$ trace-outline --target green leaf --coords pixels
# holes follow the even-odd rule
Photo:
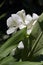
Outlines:
[[[6,63],[12,62],[12,63],[16,61],[16,59],[11,56],[7,56],[9,57],[4,58],[0,63],[2,65]]]
[[[8,63],[2,65],[43,65],[39,62],[10,62]]]
[[[38,55],[43,55],[43,13],[42,13],[38,20],[41,30],[40,35],[38,32],[39,35],[37,39],[37,41],[38,41],[35,49],[35,53],[33,53],[37,56]]]
[[[5,1],[5,0],[0,4],[0,8],[4,5]]]
[[[43,13],[39,18],[35,25],[31,34],[29,38],[29,44],[28,42],[29,46],[28,46],[30,50],[28,54],[28,60],[32,61],[36,61],[34,60],[38,61],[40,60],[38,57],[41,55],[43,55],[43,29],[41,25],[39,24],[43,24]],[[39,59],[37,60],[36,60],[37,57]],[[39,20],[40,19],[42,20]]]
[[[25,38],[26,34],[26,28],[23,29],[19,31],[15,34],[3,44],[0,48],[0,59],[1,59],[10,53],[13,48],[22,40]]]
[[[38,21],[43,32],[43,13],[42,13],[39,18]]]
[[[7,13],[3,13],[0,17],[0,19],[1,19],[7,15]]]
[[[29,44],[31,44],[30,48],[31,46],[31,50],[35,45],[39,36],[42,31],[40,27],[38,21],[35,25],[33,30],[29,38]]]
[[[15,49],[17,45],[12,45],[14,46],[11,46],[6,49],[1,53],[0,54],[0,60],[4,57],[5,57],[13,50],[11,49]]]
[[[43,12],[39,17],[38,21],[41,22],[43,21]]]

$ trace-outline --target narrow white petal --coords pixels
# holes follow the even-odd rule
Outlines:
[[[27,30],[27,33],[29,36],[32,31],[32,29],[28,29],[30,30]]]
[[[33,16],[33,20],[37,20],[39,17],[37,14],[33,13],[32,18]]]
[[[9,17],[7,20],[7,26],[9,27],[16,26],[15,22],[13,21],[12,17]]]
[[[23,49],[24,47],[22,40],[18,45],[19,50],[20,49]]]
[[[18,11],[17,14],[18,15],[23,19],[24,22],[25,18],[25,10],[20,10],[22,11]]]
[[[31,29],[32,27],[32,25],[34,21],[32,21],[28,24],[27,25],[27,29]]]
[[[20,26],[19,24],[19,29],[22,29],[26,27],[25,25],[21,24]]]
[[[10,33],[16,32],[16,28],[15,27],[11,27],[13,28],[9,28],[7,31],[7,34],[12,34]]]
[[[21,17],[16,14],[13,14],[11,15],[13,20],[14,20],[17,25],[21,24],[22,22],[22,21]]]
[[[38,21],[36,20],[35,20],[32,25],[36,25],[34,24]]]
[[[32,19],[31,15],[28,14],[25,19],[25,23],[29,24],[27,23],[29,23],[33,20]],[[27,21],[28,21],[29,22],[27,22]]]
[[[18,15],[25,14],[25,10],[21,9],[23,10],[17,12]]]
[[[10,16],[7,20],[7,25],[9,28],[12,24],[12,20],[13,21],[11,17]]]

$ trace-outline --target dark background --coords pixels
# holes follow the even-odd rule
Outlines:
[[[37,13],[39,16],[43,11],[43,0],[0,0],[0,4],[2,4],[3,1],[5,3],[1,6],[3,7],[0,7],[0,16],[5,13],[7,14],[3,17],[1,18],[0,19],[0,31],[1,33],[5,33],[6,35],[7,25],[6,27],[6,22],[7,18],[11,16],[12,13],[15,13],[20,10],[24,9],[26,12],[27,13],[31,14],[32,16],[32,13]]]

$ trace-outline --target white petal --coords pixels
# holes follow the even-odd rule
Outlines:
[[[37,14],[33,13],[32,18],[33,16],[33,20],[37,20],[39,17]]]
[[[29,24],[32,20],[31,14],[30,16],[29,14],[27,15],[25,20],[28,21]]]
[[[12,18],[13,17],[9,17],[7,20],[7,26],[10,27],[15,26],[15,24]]]
[[[32,25],[36,25],[34,24],[38,21],[36,20],[35,20]]]
[[[12,34],[10,33],[16,32],[16,28],[15,27],[11,27],[13,28],[9,28],[7,31],[7,34]]]
[[[23,10],[17,12],[17,14],[21,16],[21,14],[25,14],[25,10],[21,9]]]
[[[7,20],[7,25],[9,28],[12,24],[12,20],[13,21],[11,17],[10,16]]]
[[[20,10],[22,11],[18,11],[17,14],[18,15],[23,19],[24,22],[25,18],[25,10]]]
[[[19,24],[19,29],[22,29],[26,27],[25,25],[21,24],[20,26]]]
[[[29,36],[32,31],[32,29],[28,29],[30,30],[27,30],[27,33]]]
[[[27,29],[31,29],[32,27],[32,25],[34,21],[32,21],[27,25]]]
[[[20,49],[23,49],[24,47],[22,40],[18,45],[19,50]]]
[[[25,24],[27,25],[30,24],[30,21],[25,20]]]
[[[22,22],[22,21],[21,17],[16,14],[13,14],[11,15],[13,20],[14,20],[17,25],[21,24]]]

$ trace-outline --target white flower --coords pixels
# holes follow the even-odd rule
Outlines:
[[[22,22],[22,21],[21,17],[16,14],[12,14],[11,17],[10,16],[7,20],[7,26],[10,28],[7,30],[7,34],[12,34],[10,33],[16,32],[17,29]]]
[[[22,28],[27,27],[27,34],[30,34],[33,28],[33,27],[37,21],[39,17],[37,14],[33,13],[33,15],[32,16],[28,14],[29,15],[26,15],[24,10],[20,10],[22,11],[18,11],[16,14],[12,14],[11,17],[10,16],[7,20],[7,26],[10,28],[7,30],[7,34],[10,34],[17,31],[18,27],[20,29],[24,29]]]
[[[23,49],[24,47],[22,40],[18,45],[19,50],[20,49]]]
[[[32,16],[28,14],[28,15],[22,13],[22,17],[21,15],[21,11],[20,11],[16,13],[19,13],[19,16],[23,19],[24,18],[23,22],[22,23],[19,27],[19,29],[21,29],[25,27],[27,27],[27,34],[30,34],[33,28],[33,27],[37,21],[39,17],[37,14],[33,13],[33,15]]]

